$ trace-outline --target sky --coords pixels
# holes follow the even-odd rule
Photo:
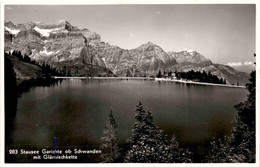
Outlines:
[[[15,23],[23,23],[31,21],[49,23],[55,23],[61,20],[66,20],[79,28],[86,28],[101,35],[101,40],[125,49],[133,49],[149,41],[162,47],[163,51],[179,51],[184,49],[195,50],[207,58],[211,59],[215,63],[228,64],[233,67],[246,66],[253,66],[254,59],[256,34],[255,29],[256,12],[255,5],[251,4],[232,4],[188,5],[176,5],[80,5],[65,6],[59,5],[11,5],[5,6],[5,20]]]

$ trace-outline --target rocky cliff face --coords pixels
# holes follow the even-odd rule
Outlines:
[[[116,46],[112,46],[107,43],[101,42],[96,42],[92,44],[97,50],[99,54],[104,62],[107,68],[111,69],[116,75],[121,76],[151,76],[151,75],[155,76],[159,69],[172,69],[173,65],[177,64],[176,60],[165,52],[164,52],[162,48],[150,42],[146,43],[135,49],[129,50],[122,49]]]
[[[31,22],[23,24],[15,25],[10,22],[5,22],[5,34],[6,38],[5,49],[7,51],[16,50],[20,51],[24,54],[29,55],[31,59],[33,59],[41,63],[47,63],[61,70],[64,70],[68,72],[72,75],[79,76],[115,76],[109,69],[107,69],[103,61],[98,54],[95,48],[85,42],[100,40],[100,36],[97,34],[86,29],[81,30],[67,22],[62,20],[55,24],[51,24],[35,23]]]
[[[54,24],[49,24],[30,22],[16,25],[9,21],[5,21],[5,51],[17,50],[30,56],[30,58],[42,63],[47,63],[59,69],[67,71],[74,76],[155,76],[159,70],[172,71],[187,71],[192,69],[198,71],[209,71],[218,76],[226,79],[231,83],[239,82],[243,84],[248,79],[248,75],[237,71],[230,67],[218,64],[214,64],[196,51],[191,51],[171,52],[167,53],[159,46],[150,42],[149,42],[131,50],[123,49],[117,46],[113,46],[101,40],[100,35],[87,29],[80,29],[66,21],[62,20]]]
[[[169,55],[176,59],[176,61],[180,64],[212,64],[211,60],[207,59],[203,56],[197,52],[192,50],[182,50],[184,51],[177,52],[171,51],[173,52],[168,52]]]
[[[150,42],[144,44],[137,48],[132,50],[130,50],[130,55],[131,53],[132,57],[136,57],[136,64],[138,68],[139,66],[140,71],[147,75],[156,75],[156,73],[160,70],[158,69],[168,70],[172,70],[173,66],[177,64],[176,60],[165,52],[161,47]]]

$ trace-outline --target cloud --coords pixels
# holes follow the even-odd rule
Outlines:
[[[242,66],[244,64],[241,62],[230,62],[226,64],[229,66]]]
[[[248,61],[244,62],[230,62],[226,64],[229,66],[234,66],[232,67],[237,66],[252,66],[255,64],[251,61]]]
[[[248,61],[244,62],[244,65],[251,65],[255,64],[251,61]]]

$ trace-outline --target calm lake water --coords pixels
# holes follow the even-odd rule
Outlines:
[[[12,135],[13,145],[33,145],[36,147],[53,146],[53,138],[56,137],[57,141],[57,147],[89,146],[98,145],[108,117],[108,112],[112,109],[115,118],[118,124],[118,132],[120,140],[123,143],[130,136],[132,127],[134,121],[135,107],[140,100],[143,104],[145,109],[152,111],[156,125],[163,129],[170,139],[173,133],[182,147],[193,149],[198,154],[203,154],[206,148],[205,143],[209,142],[213,136],[222,137],[225,135],[230,135],[231,126],[231,122],[237,112],[234,108],[234,105],[245,100],[248,93],[246,89],[196,85],[179,83],[136,80],[100,80],[78,79],[66,79],[61,82],[50,87],[37,87],[31,88],[29,92],[23,94],[18,100],[17,111],[14,123],[14,129]]]

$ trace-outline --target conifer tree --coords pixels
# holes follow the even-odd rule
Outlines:
[[[170,144],[168,150],[168,161],[171,163],[178,163],[179,161],[180,153],[179,149],[179,145],[177,141],[176,140],[175,136],[173,134],[172,140],[171,138]]]
[[[117,128],[117,124],[114,118],[112,110],[111,110],[109,114],[107,123],[104,132],[103,130],[103,135],[105,136],[101,137],[101,139],[103,142],[102,146],[101,144],[101,148],[103,151],[102,156],[103,162],[111,163],[113,162],[117,162],[118,159],[120,155],[118,145],[118,137],[116,129]]]
[[[226,141],[219,140],[219,142],[213,141],[211,144],[212,148],[207,161],[210,162],[251,162],[249,163],[255,162],[255,151],[256,147],[255,142],[255,114],[256,110],[255,105],[255,98],[256,76],[256,72],[255,70],[251,72],[249,82],[246,86],[249,92],[247,100],[236,105],[235,107],[238,111],[238,114],[233,122],[232,121],[233,127],[231,137]]]
[[[251,72],[250,76],[249,83],[245,84],[249,92],[248,96],[246,101],[238,104],[234,107],[238,110],[238,114],[233,124],[233,128],[230,143],[231,148],[235,156],[232,158],[236,158],[238,162],[255,162],[255,137],[256,139],[255,132],[255,115],[256,113],[255,102],[256,95],[255,97],[256,79],[256,72],[255,70]]]
[[[182,163],[192,163],[193,162],[192,159],[193,155],[191,151],[189,149],[179,148],[180,150],[180,155],[179,162]]]
[[[211,163],[223,163],[232,162],[232,158],[231,157],[232,153],[230,149],[229,143],[229,139],[226,137],[223,139],[217,139],[213,138],[212,142],[210,144],[210,149],[206,157],[206,162]]]
[[[166,139],[164,134],[162,130],[161,130],[156,126],[154,122],[153,117],[150,111],[146,111],[144,110],[141,102],[139,102],[139,103],[136,107],[136,113],[135,117],[136,121],[133,126],[131,138],[130,149],[127,153],[125,158],[125,162],[153,163],[158,162],[166,162],[167,158],[167,148],[165,144]]]
[[[191,163],[192,161],[192,154],[188,149],[184,149],[179,147],[179,144],[174,135],[173,134],[172,140],[171,138],[170,144],[168,148],[168,162],[173,163]]]
[[[162,76],[161,71],[160,69],[156,77],[159,78],[163,77]]]

